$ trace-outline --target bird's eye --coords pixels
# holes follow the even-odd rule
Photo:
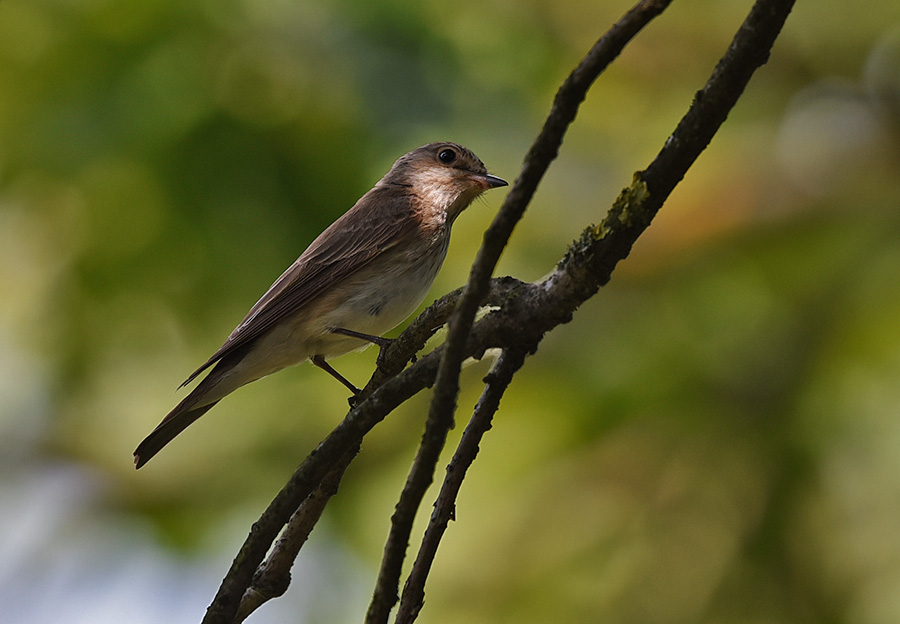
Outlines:
[[[456,160],[457,156],[456,152],[451,149],[447,148],[442,150],[438,153],[438,157],[441,162],[445,164],[450,164]]]

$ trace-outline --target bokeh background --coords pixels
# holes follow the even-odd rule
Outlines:
[[[346,390],[310,365],[292,369],[237,391],[138,473],[130,452],[181,396],[174,388],[221,343],[252,303],[315,236],[379,178],[397,156],[427,141],[453,139],[474,149],[494,173],[512,180],[561,80],[629,3],[567,0],[421,2],[325,0],[3,0],[0,5],[0,620],[19,623],[198,622],[252,521],[303,457],[346,412]],[[880,624],[900,621],[900,2],[800,1],[765,66],[719,133],[606,288],[546,340],[513,384],[466,484],[431,578],[421,622],[834,623]],[[531,281],[547,273],[582,228],[601,219],[621,188],[652,159],[709,73],[749,8],[750,0],[679,0],[635,41],[594,87],[497,271]],[[421,431],[428,396],[414,399],[373,432],[294,570],[293,588],[250,618],[260,623],[360,621],[369,597],[392,510]],[[448,260],[428,300],[462,284],[483,232],[504,195],[494,190],[458,220]],[[375,355],[372,350],[338,359],[337,368],[359,384],[369,378]],[[460,418],[474,405],[487,362],[465,369]]]

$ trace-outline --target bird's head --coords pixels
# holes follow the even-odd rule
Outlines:
[[[407,187],[419,200],[423,207],[441,211],[451,221],[477,197],[486,190],[507,185],[506,181],[488,173],[483,163],[473,152],[462,146],[451,142],[439,142],[429,144],[416,149],[399,158],[382,180],[381,184]]]

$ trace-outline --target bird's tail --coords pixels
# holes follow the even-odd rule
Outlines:
[[[199,387],[172,410],[160,423],[138,446],[134,452],[134,462],[136,470],[140,468],[181,432],[215,405],[218,401],[196,407],[192,406],[196,404]]]
[[[221,358],[207,375],[159,424],[138,446],[134,452],[135,468],[139,469],[175,437],[214,406],[222,398],[241,385],[254,379],[232,374],[249,349],[249,346],[237,349]],[[193,379],[198,373],[194,373],[188,380]],[[201,372],[207,365],[196,372]]]

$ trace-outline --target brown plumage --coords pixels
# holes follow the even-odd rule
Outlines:
[[[212,366],[208,374],[139,445],[134,453],[135,467],[140,468],[173,438],[236,388],[286,367],[309,359],[356,392],[355,388],[328,365],[325,359],[365,347],[404,320],[422,302],[445,257],[453,221],[476,197],[488,189],[507,185],[504,180],[488,174],[482,162],[471,151],[457,144],[444,142],[425,145],[399,158],[385,176],[350,209],[323,232],[275,282],[228,337],[224,344],[181,385],[186,385]]]

